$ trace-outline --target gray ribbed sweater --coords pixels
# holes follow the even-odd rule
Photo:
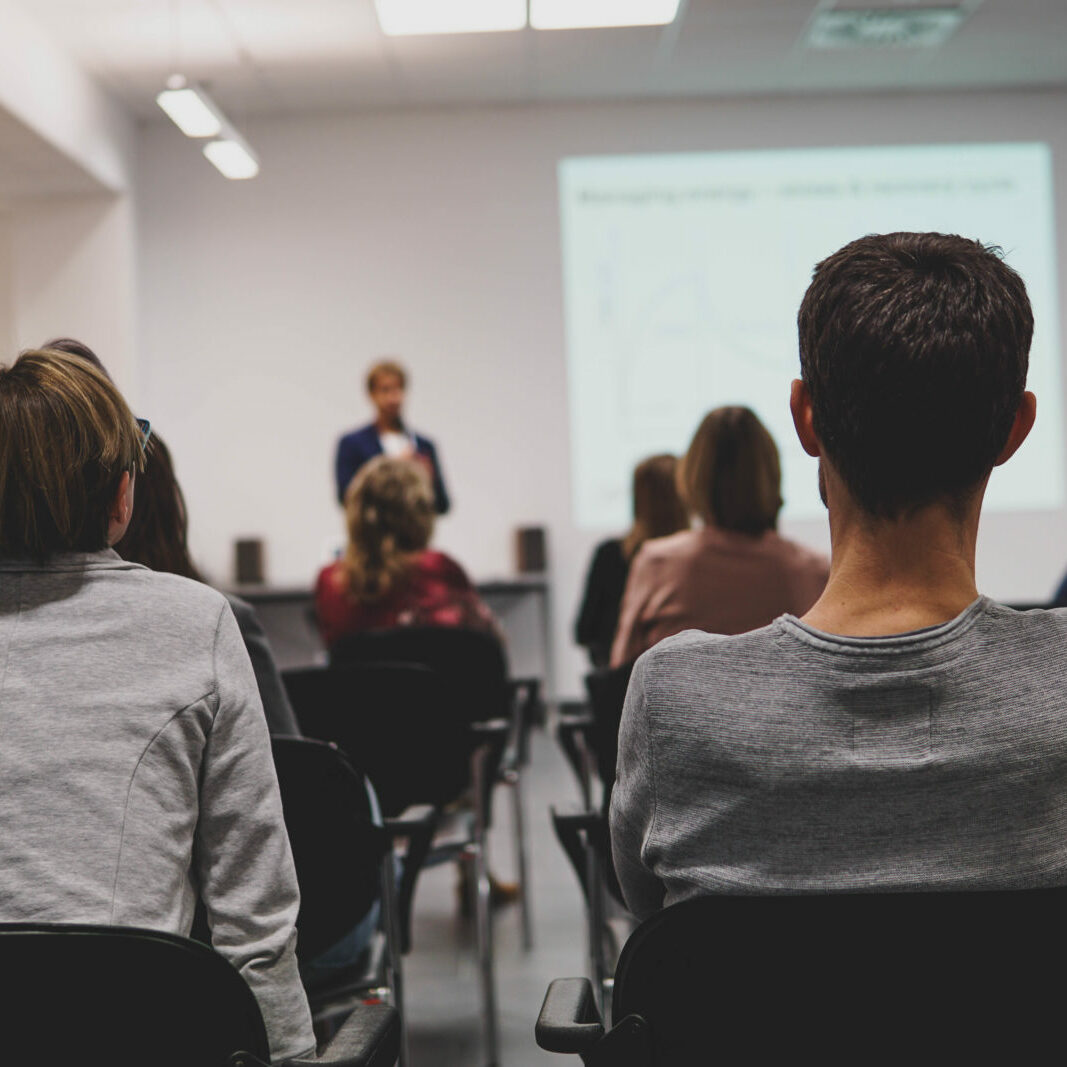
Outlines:
[[[253,673],[232,612],[221,595],[205,585],[129,563],[109,551],[58,556],[49,566],[0,560],[0,920],[110,923],[189,933],[198,888],[207,907],[214,946],[238,968],[256,995],[265,1019],[274,1059],[306,1052],[315,1045],[295,958],[295,922],[299,900],[266,726]]]
[[[623,713],[611,822],[615,863],[627,902],[642,917],[664,905],[706,893],[789,893],[833,890],[1020,887],[1067,884],[1067,611],[1015,612],[980,597],[956,619],[929,630],[885,638],[846,638],[818,632],[786,614],[764,629],[732,637],[689,631],[661,643],[638,659]]]

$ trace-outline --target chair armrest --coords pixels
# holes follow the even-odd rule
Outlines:
[[[506,740],[511,726],[506,719],[499,718],[469,723],[469,729],[474,737],[484,742],[490,743],[502,739]]]
[[[428,830],[432,833],[439,815],[439,810],[431,804],[418,804],[409,806],[397,816],[387,817],[383,820],[383,827],[392,839],[408,836],[421,830]]]
[[[327,1067],[392,1067],[399,1055],[400,1035],[399,1015],[393,1007],[381,1004],[375,1005],[360,1004],[352,1011],[319,1057],[312,1059],[295,1059],[284,1061],[290,1067]]]
[[[592,727],[594,723],[593,714],[584,706],[575,709],[563,708],[559,709],[557,715],[557,729],[566,728],[570,730],[587,729]]]
[[[535,1026],[536,1045],[545,1050],[558,1053],[581,1054],[589,1051],[603,1038],[604,1028],[598,1012],[591,983],[587,978],[560,978],[550,983]]]
[[[395,842],[399,839],[406,839],[407,843],[399,885],[395,886],[399,941],[395,948],[401,953],[408,953],[411,943],[411,921],[413,898],[417,880],[432,846],[433,839],[441,819],[441,810],[431,805],[411,805],[397,816],[384,818],[383,823],[384,832]]]

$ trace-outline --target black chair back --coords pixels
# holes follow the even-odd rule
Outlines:
[[[232,1067],[234,1053],[242,1051],[265,1063],[269,1061],[267,1038],[259,1008],[247,984],[232,965],[208,947],[182,937],[155,931],[101,926],[17,923],[0,925],[0,966],[4,975],[4,1062],[52,1064],[98,1063],[111,1067]]]
[[[414,803],[441,806],[457,798],[469,784],[469,759],[472,742],[465,719],[460,717],[452,702],[443,698],[441,679],[427,667],[411,663],[376,664],[307,668],[285,671],[282,678],[304,735],[335,743],[355,760],[374,785],[384,815],[393,817]]]
[[[383,830],[372,822],[372,813],[363,779],[337,747],[318,740],[275,736],[272,745],[286,823],[302,900],[297,922],[299,959],[306,964],[349,932],[380,896],[380,861],[392,844]]]
[[[652,1065],[712,1062],[769,1063],[811,1058],[825,1064],[890,1063],[1046,1062],[1056,1055],[1061,992],[1056,976],[1063,951],[1058,934],[1067,888],[1018,891],[742,897],[710,895],[669,907],[642,923],[623,948],[615,975],[612,1016],[617,1027],[629,1016],[639,1016],[652,1041]]]
[[[598,771],[604,788],[605,810],[615,776],[618,745],[618,735],[625,698],[634,665],[632,661],[619,667],[599,669],[584,676],[593,719],[591,741],[594,748]]]
[[[424,665],[437,672],[441,685],[441,701],[450,703],[449,714],[466,723],[510,717],[506,657],[500,641],[490,633],[461,627],[419,626],[349,633],[330,648],[330,663],[336,665],[359,663],[407,663]]]

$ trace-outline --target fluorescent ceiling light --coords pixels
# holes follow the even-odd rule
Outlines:
[[[230,131],[225,139],[211,140],[203,146],[203,154],[226,178],[236,180],[254,178],[259,172],[259,164],[255,155],[247,145]]]
[[[943,44],[966,18],[966,12],[960,7],[941,6],[937,7],[846,9],[825,9],[816,13],[809,27],[806,40],[809,46],[820,48],[881,47],[937,47]]]
[[[430,34],[469,33],[504,31],[522,29],[526,24],[526,0],[374,0],[382,32],[391,36]]]
[[[183,77],[175,76],[168,81],[168,87],[156,96],[157,103],[186,136],[197,138],[217,136],[223,130],[223,120],[221,112],[201,86],[187,84]]]
[[[677,14],[680,0],[530,0],[530,25],[536,29],[563,29],[662,25],[672,22]]]

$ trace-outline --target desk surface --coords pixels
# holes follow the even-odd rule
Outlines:
[[[264,584],[236,585],[229,587],[227,591],[253,604],[294,602],[312,599],[314,593],[312,587],[296,586],[272,586]],[[498,595],[519,594],[527,592],[546,593],[549,586],[547,575],[543,573],[481,579],[474,582],[477,591],[483,595]]]

